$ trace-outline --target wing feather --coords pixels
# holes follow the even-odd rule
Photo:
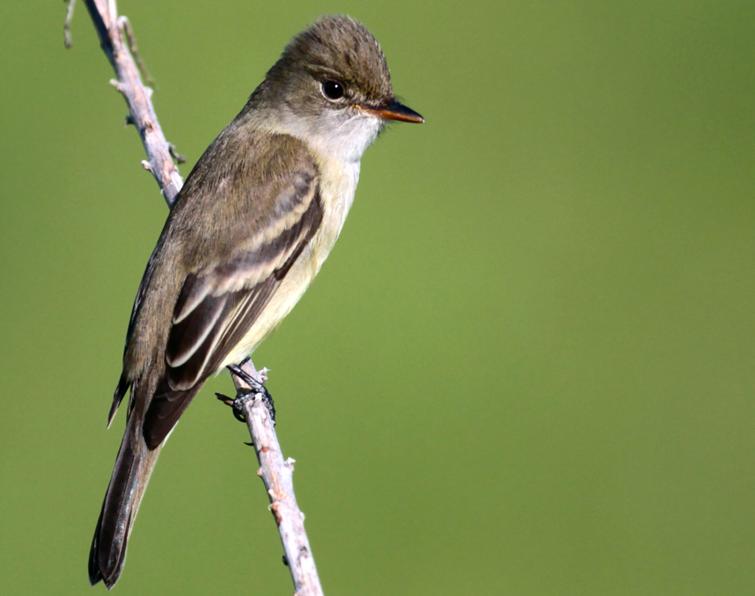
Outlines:
[[[218,296],[208,296],[197,305],[191,312],[191,316],[185,316],[173,324],[169,337],[166,353],[166,363],[172,369],[178,368],[186,363],[206,341],[219,319],[224,313],[228,298],[228,294]]]

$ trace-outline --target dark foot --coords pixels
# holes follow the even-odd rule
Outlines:
[[[242,402],[238,401],[238,398],[232,398],[226,395],[219,393],[215,393],[217,399],[226,405],[232,408],[232,411],[235,418],[241,422],[245,423],[246,419],[243,411]]]
[[[277,421],[275,408],[272,396],[263,383],[261,383],[255,378],[249,374],[238,365],[229,365],[227,368],[236,376],[250,386],[250,389],[239,389],[234,400],[220,394],[216,394],[221,401],[233,407],[235,416],[240,420],[246,422],[245,418],[243,414],[243,402],[251,397],[260,394],[274,425]],[[227,400],[231,400],[229,404]]]

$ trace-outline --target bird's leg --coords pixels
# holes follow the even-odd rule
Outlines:
[[[241,365],[228,365],[227,368],[232,374],[238,377],[255,391],[260,392],[264,389],[264,385],[255,377],[242,368],[247,360],[242,361]]]
[[[233,407],[234,414],[238,420],[245,421],[243,410],[243,405],[245,401],[258,395],[259,394],[269,413],[274,425],[276,424],[276,411],[272,396],[263,383],[249,373],[238,365],[229,365],[228,368],[231,373],[236,376],[249,386],[249,389],[245,388],[238,388],[236,398],[232,399],[227,396],[220,394],[215,394],[219,399],[228,405]]]

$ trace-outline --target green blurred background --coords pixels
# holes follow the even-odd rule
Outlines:
[[[122,1],[157,85],[154,98],[165,132],[192,163],[244,102],[289,38],[322,13],[347,12],[364,21],[384,45],[399,95],[428,118],[426,126],[394,126],[365,156],[357,201],[336,250],[313,287],[283,326],[257,353],[257,363],[271,367],[284,450],[297,459],[296,484],[326,591],[332,595],[508,594],[519,595],[738,595],[755,593],[754,435],[755,347],[755,3],[749,1],[414,3],[400,2]],[[62,49],[63,3],[6,2],[0,5],[2,212],[0,487],[0,590],[5,594],[92,594],[85,572],[89,543],[122,430],[122,412],[110,433],[104,426],[134,292],[167,212],[151,177],[141,170],[142,149],[134,130],[124,126],[125,105],[106,82],[112,76],[83,5],[76,8],[73,51]],[[210,383],[188,411],[161,459],[137,523],[118,594],[290,594],[291,588],[244,427],[210,396],[231,386],[225,374]]]

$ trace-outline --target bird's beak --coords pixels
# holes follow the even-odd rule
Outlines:
[[[392,99],[384,103],[377,105],[358,104],[357,108],[372,115],[379,117],[385,120],[390,120],[413,123],[424,123],[424,118],[418,113],[394,99]]]

